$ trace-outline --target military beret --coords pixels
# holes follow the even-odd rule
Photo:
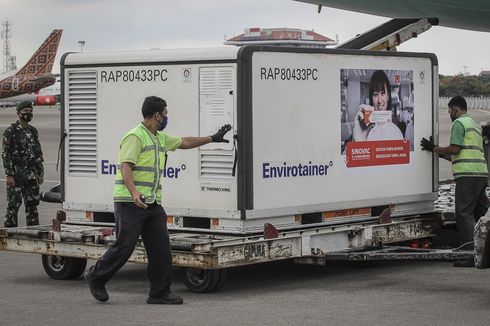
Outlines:
[[[29,101],[21,101],[23,102],[19,102],[16,107],[16,110],[19,111],[25,108],[33,108],[32,103]]]

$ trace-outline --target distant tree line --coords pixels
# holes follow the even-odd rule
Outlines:
[[[490,97],[490,76],[474,76],[476,75],[467,76],[461,74],[453,76],[449,76],[439,75],[439,95],[442,97],[451,97],[457,95],[461,95],[465,97]]]

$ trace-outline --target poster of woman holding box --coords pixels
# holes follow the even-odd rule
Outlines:
[[[391,70],[341,69],[341,153],[346,156],[346,167],[381,165],[404,164],[409,163],[409,152],[413,150],[413,92],[412,71]]]

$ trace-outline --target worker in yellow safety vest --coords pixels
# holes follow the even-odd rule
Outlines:
[[[169,235],[166,224],[166,213],[161,205],[162,191],[160,180],[163,173],[166,161],[166,152],[178,149],[192,149],[213,142],[230,142],[223,138],[230,129],[231,125],[224,125],[214,135],[206,137],[179,137],[170,135],[163,131],[168,122],[166,101],[156,96],[150,96],[145,98],[142,108],[143,121],[125,135],[122,139],[120,146],[118,161],[119,168],[116,176],[114,192],[114,211],[116,226],[116,241],[95,264],[83,275],[88,283],[92,296],[101,303],[110,299],[104,286],[118,270],[126,263],[133,251],[140,235],[144,243],[148,259],[148,276],[150,288],[147,304],[183,304],[183,298],[170,292],[172,261]]]
[[[467,113],[467,104],[464,98],[460,96],[454,96],[448,104],[448,112],[453,122],[451,132],[450,145],[446,147],[437,146],[430,140],[423,138],[421,142],[422,149],[436,153],[452,162],[452,170],[456,186],[455,191],[455,215],[458,238],[460,246],[465,249],[473,250],[473,236],[475,224],[481,216],[485,215],[490,205],[486,192],[488,184],[488,175],[487,164],[484,155],[481,129]],[[474,266],[474,260],[460,260],[454,262],[454,267],[469,267]]]

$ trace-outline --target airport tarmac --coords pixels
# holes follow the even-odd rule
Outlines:
[[[295,265],[290,262],[282,262],[230,269],[227,281],[218,293],[194,294],[187,290],[177,268],[172,290],[186,299],[183,306],[146,305],[147,283],[144,265],[127,264],[107,286],[112,299],[109,304],[98,304],[91,298],[84,280],[58,281],[49,278],[43,271],[40,255],[9,252],[0,252],[0,305],[2,309],[0,325],[88,325],[97,323],[123,325],[347,325],[355,324],[372,325],[487,325],[490,317],[490,271],[470,268],[453,268],[449,262],[383,262],[372,268],[362,268],[349,264],[333,263],[325,267]],[[35,108],[32,124],[38,128],[45,158],[45,183],[41,188],[47,190],[59,181],[56,165],[60,135],[59,124],[59,112],[57,108]],[[43,202],[39,208],[41,224],[49,224],[60,205]],[[450,123],[446,110],[440,110],[440,145],[446,145],[449,139]],[[0,127],[2,131],[16,118],[15,109],[0,110]],[[478,122],[490,120],[490,112],[476,110],[469,112]],[[440,179],[451,179],[450,165],[441,160]],[[5,187],[0,185],[0,213],[2,220],[5,213]],[[20,225],[26,225],[22,206],[19,216]],[[4,184],[5,176],[1,168],[0,183]]]

